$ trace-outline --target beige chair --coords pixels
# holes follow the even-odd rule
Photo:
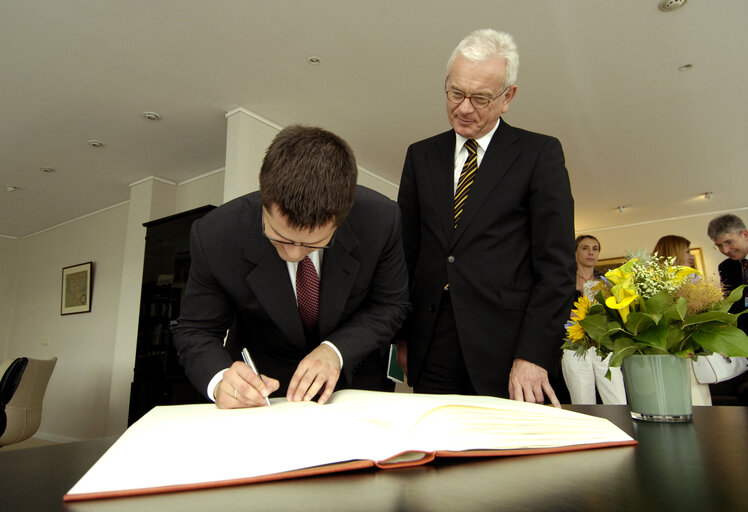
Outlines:
[[[0,397],[4,411],[0,412],[0,447],[19,442],[29,438],[36,433],[40,425],[43,399],[49,380],[57,361],[57,357],[47,360],[39,360],[27,358],[19,358],[4,362],[0,367],[2,382],[0,386]]]

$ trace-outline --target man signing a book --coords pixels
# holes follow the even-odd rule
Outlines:
[[[386,378],[389,345],[409,310],[407,273],[401,239],[401,221],[397,204],[376,192],[357,185],[357,168],[353,152],[343,139],[321,128],[292,126],[280,131],[268,148],[259,174],[260,190],[232,200],[193,223],[190,243],[191,265],[177,326],[173,327],[175,345],[189,380],[221,409],[265,405],[268,395],[285,395],[289,401],[311,400],[317,395],[319,403],[325,403],[336,388],[391,390],[393,385]],[[246,347],[261,376],[256,375],[238,354]]]

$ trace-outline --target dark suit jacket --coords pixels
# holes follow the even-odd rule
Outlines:
[[[398,199],[403,217],[403,238],[410,279],[413,308],[404,331],[408,340],[409,381],[415,382],[428,347],[444,285],[448,283],[461,347],[473,386],[479,394],[507,396],[509,372],[515,358],[526,359],[553,372],[556,368],[564,326],[574,294],[574,251],[573,200],[561,145],[557,139],[514,128],[502,121],[494,135],[477,172],[457,229],[453,230],[453,203],[455,134],[452,130],[411,145],[407,152]]]
[[[187,375],[198,390],[204,393],[211,378],[221,370],[230,366],[235,359],[222,344],[228,328],[233,325],[231,338],[240,346],[248,348],[260,372],[279,380],[282,385],[276,394],[283,395],[299,362],[309,352],[286,264],[262,233],[260,194],[255,192],[236,199],[212,211],[193,224],[190,243],[191,259],[190,275],[182,302],[178,324],[174,329],[174,341]],[[319,327],[321,340],[331,341],[342,354],[344,365],[339,383],[344,387],[359,377],[360,365],[369,354],[384,352],[399,328],[408,311],[407,274],[401,240],[401,221],[397,205],[382,195],[359,186],[354,207],[336,232],[333,247],[324,251],[321,270]],[[387,369],[379,367],[382,377]]]
[[[739,260],[726,259],[718,265],[718,269],[721,283],[727,295],[738,286],[745,284],[743,275],[742,264]],[[734,303],[730,309],[730,313],[738,313],[746,309],[745,305],[746,297],[748,297],[748,287],[743,292],[743,298]],[[748,334],[748,313],[738,316],[738,327]]]

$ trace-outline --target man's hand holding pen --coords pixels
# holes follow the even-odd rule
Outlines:
[[[244,362],[237,361],[224,373],[223,378],[215,388],[214,396],[217,407],[222,408],[241,408],[267,405],[267,397],[280,386],[278,380],[270,378],[264,375],[259,376]]]
[[[235,361],[224,373],[214,392],[215,404],[220,408],[240,408],[270,405],[267,397],[281,386],[278,380],[259,374],[247,352],[242,354],[246,362]],[[319,394],[318,403],[323,404],[328,400],[334,390],[340,375],[340,359],[334,350],[325,344],[321,344],[305,357],[299,364],[288,386],[287,401],[309,401]]]

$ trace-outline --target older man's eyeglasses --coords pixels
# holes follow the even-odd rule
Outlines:
[[[505,94],[509,88],[509,85],[498,95],[493,98],[482,95],[468,95],[461,91],[454,89],[447,89],[445,90],[447,98],[451,103],[460,104],[467,98],[475,109],[484,109],[488,107],[490,103],[496,100]]]
[[[326,245],[313,245],[294,241],[282,240],[268,236],[266,232],[266,227],[264,219],[262,223],[263,232],[262,233],[264,237],[273,243],[285,245],[301,247],[309,249],[317,250],[330,249],[334,243],[335,233],[334,231],[329,241]]]

